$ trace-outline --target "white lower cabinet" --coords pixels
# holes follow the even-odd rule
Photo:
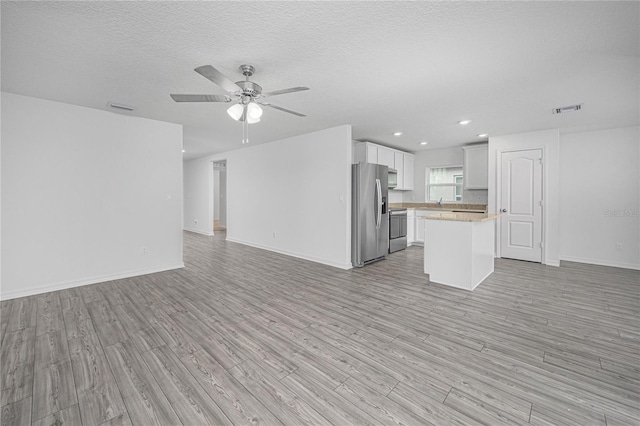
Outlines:
[[[407,245],[410,246],[415,242],[415,210],[413,209],[408,209],[407,212]]]
[[[414,244],[420,245],[424,245],[425,231],[425,219],[423,219],[423,216],[427,216],[432,214],[445,213],[449,211],[437,210],[414,210],[415,217],[415,221],[414,232],[415,230],[414,239]]]

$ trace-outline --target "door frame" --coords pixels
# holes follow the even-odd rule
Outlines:
[[[526,151],[541,150],[542,154],[541,163],[541,198],[543,203],[542,207],[541,228],[541,264],[546,264],[546,252],[547,246],[545,237],[546,235],[547,211],[548,205],[546,198],[545,184],[546,150],[544,146],[538,147],[529,147],[525,148],[497,150],[496,153],[497,157],[495,170],[496,172],[495,212],[500,212],[502,205],[502,187],[503,183],[502,176],[502,166],[503,154]],[[501,244],[502,240],[501,235],[501,217],[496,222],[496,232],[495,236],[496,246],[496,257],[501,259]]]
[[[209,196],[208,211],[208,226],[210,230],[210,235],[215,235],[214,226],[214,203],[216,203],[215,196],[215,163],[225,162],[225,173],[228,169],[228,161],[226,157],[224,158],[218,158],[209,162],[209,191],[208,198]],[[227,197],[225,201],[225,209],[227,209],[228,201],[228,193],[225,189],[225,193]],[[225,211],[225,217],[227,222],[226,227],[228,231],[228,217]],[[226,175],[227,179],[225,181],[225,185],[227,184],[228,174]]]

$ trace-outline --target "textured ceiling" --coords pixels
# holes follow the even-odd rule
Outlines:
[[[371,140],[410,151],[425,149],[418,142],[428,141],[427,149],[478,141],[477,133],[496,135],[552,128],[565,132],[640,124],[640,2],[114,2],[1,2],[2,91],[102,109],[111,101],[136,106],[133,115],[184,124],[186,159],[241,147],[241,126],[226,115],[227,104],[175,104],[168,93],[222,94],[223,90],[193,71],[195,67],[210,63],[235,81],[242,79],[237,66],[248,62],[257,68],[253,79],[267,91],[306,85],[312,90],[269,98],[271,103],[307,114],[305,119],[267,108],[261,122],[250,127],[252,145],[343,124],[352,124],[354,138]],[[583,102],[582,111],[552,116],[551,108]],[[467,118],[473,122],[463,127],[456,122]],[[398,129],[405,133],[398,138],[390,134]]]

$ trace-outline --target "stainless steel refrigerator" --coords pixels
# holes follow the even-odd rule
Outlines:
[[[369,263],[386,258],[389,247],[389,222],[387,205],[388,187],[388,166],[365,163],[352,164],[352,263],[354,267],[361,267]]]

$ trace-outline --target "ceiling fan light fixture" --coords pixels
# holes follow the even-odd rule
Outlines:
[[[227,109],[227,113],[228,113],[230,117],[237,121],[238,121],[242,118],[244,111],[244,106],[240,104],[236,104]]]
[[[239,103],[230,107],[227,111],[230,117],[237,121],[245,121],[249,124],[253,124],[259,122],[263,112],[262,108],[255,102],[251,102],[245,105]]]
[[[252,119],[259,121],[263,113],[262,109],[258,104],[254,102],[250,102],[247,106],[247,111],[248,121],[250,124]]]
[[[247,123],[249,124],[253,124],[257,123],[261,121],[260,118],[253,118],[249,116],[247,118]]]

